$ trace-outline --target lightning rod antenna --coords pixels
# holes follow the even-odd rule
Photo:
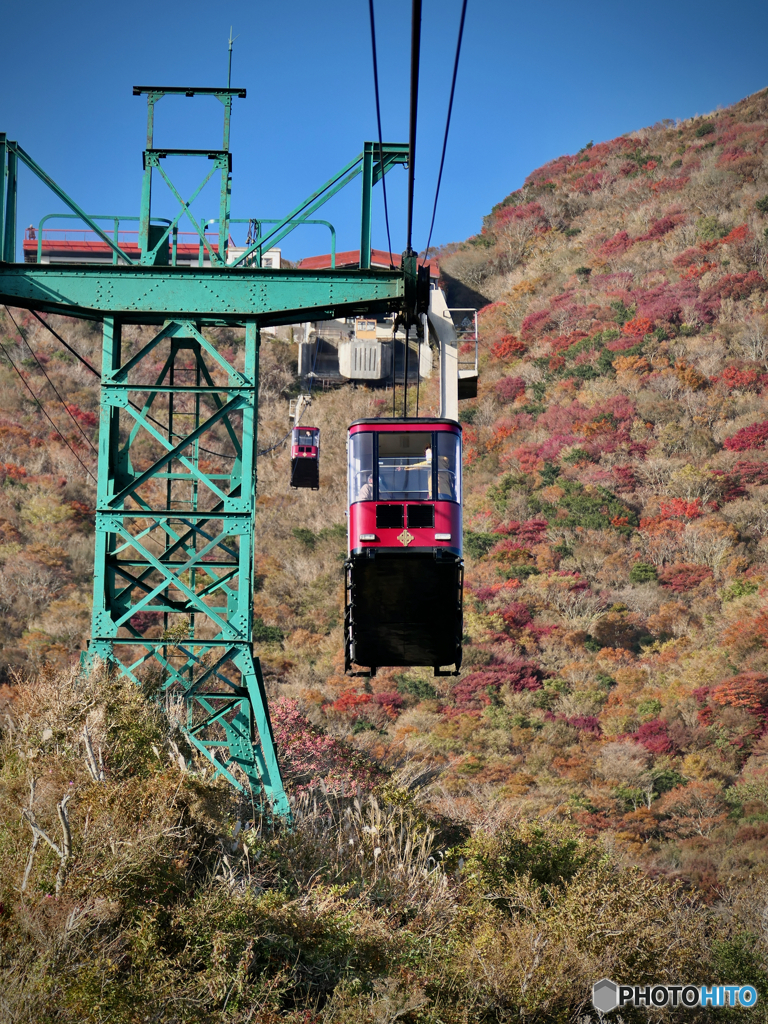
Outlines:
[[[231,76],[233,43],[238,37],[232,37],[232,25],[230,28],[230,34],[228,42],[228,74],[227,89],[231,88]]]

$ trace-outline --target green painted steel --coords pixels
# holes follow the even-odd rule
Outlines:
[[[297,226],[303,223],[318,209],[343,188],[363,172],[365,157],[370,146],[379,149],[378,144],[365,143],[365,150],[314,193],[295,208],[286,218],[270,231],[259,236],[246,251],[233,262],[233,266],[245,265],[256,250],[275,246]],[[407,145],[388,143],[383,143],[383,158],[374,164],[370,184],[364,176],[363,185],[363,207],[370,204],[366,197],[373,185],[394,166],[407,163],[409,150]]]
[[[258,660],[253,655],[252,612],[259,331],[253,322],[247,324],[242,365],[233,366],[191,320],[172,320],[148,342],[132,348],[126,343],[120,320],[110,316],[104,322],[92,636],[90,654],[114,663],[137,684],[155,678],[170,708],[179,707],[188,739],[236,788],[263,791],[277,814],[289,813],[277,760]],[[208,472],[213,453],[218,453],[218,472]]]
[[[119,218],[90,217],[16,143],[0,136],[0,303],[103,321],[103,335],[92,632],[87,659],[102,658],[137,683],[153,682],[191,743],[225,779],[259,803],[262,792],[276,814],[290,815],[280,772],[260,665],[253,648],[253,609],[256,473],[260,328],[269,325],[396,311],[409,315],[428,294],[429,283],[410,257],[401,271],[370,270],[372,188],[389,169],[408,160],[408,145],[365,143],[364,152],[283,219],[253,221],[257,236],[234,262],[228,263],[232,161],[229,146],[232,99],[246,90],[232,89],[138,86],[133,94],[148,96],[147,131],[139,222],[139,261],[132,260],[118,245]],[[33,171],[75,215],[111,248],[113,265],[15,263],[17,175],[19,161]],[[362,172],[361,269],[312,271],[261,269],[260,254],[299,226],[314,223],[311,214]],[[223,147],[216,150],[162,149],[154,141],[154,107],[164,96],[214,96],[224,106]],[[191,197],[183,198],[162,163],[176,156],[207,158],[211,168]],[[189,207],[215,173],[219,173],[219,245],[206,239],[207,221],[196,218]],[[185,215],[199,237],[199,267],[176,267],[178,224]],[[176,217],[160,224],[151,215],[155,175],[166,183],[180,206]],[[209,330],[222,325],[245,327],[244,345],[235,361],[220,352]],[[158,331],[149,341],[129,327],[154,324]],[[113,238],[96,223],[113,220]],[[212,265],[201,266],[206,252]]]
[[[162,324],[166,319],[189,316],[215,323],[240,324],[255,317],[261,325],[328,319],[384,311],[397,305],[404,295],[403,274],[398,271],[319,270],[312,271],[251,268],[234,270],[222,267],[152,267],[63,264],[11,265],[0,268],[0,301],[17,306],[99,319],[113,313],[126,322]]]

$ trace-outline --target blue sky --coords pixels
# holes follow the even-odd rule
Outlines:
[[[131,96],[133,84],[224,85],[229,27],[234,25],[233,85],[247,87],[248,99],[235,99],[233,115],[233,217],[280,217],[361,151],[363,140],[377,138],[366,0],[268,2],[264,0],[133,0],[129,5],[92,0],[40,0],[4,5],[3,83],[0,87],[0,129],[16,140],[90,213],[138,214],[147,101]],[[483,215],[547,159],[667,118],[684,118],[726,106],[768,85],[768,4],[754,0],[734,0],[730,4],[673,0],[512,3],[504,0],[469,0],[464,46],[434,243],[460,240],[480,229]],[[461,0],[424,0],[423,44],[413,245],[423,249],[428,234]],[[410,0],[376,0],[384,140],[407,141]],[[156,144],[197,148],[217,144],[221,109],[214,99],[166,98],[157,107]],[[319,213],[337,226],[340,249],[359,245],[359,178]],[[62,207],[29,173],[22,172],[19,229]],[[405,170],[397,168],[387,177],[394,250],[405,246]],[[306,227],[283,242],[283,253],[292,259],[328,250],[327,233]],[[167,171],[186,189],[206,162],[167,160]],[[378,188],[373,245],[387,247]],[[216,217],[217,196],[212,189],[198,209],[201,216]],[[153,213],[165,215],[173,209],[158,185]]]

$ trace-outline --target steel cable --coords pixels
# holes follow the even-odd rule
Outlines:
[[[4,345],[0,341],[0,349],[4,354],[39,408],[66,446],[74,456],[86,473],[95,483],[96,479],[86,465],[84,464],[55,423],[48,414],[38,398],[34,393],[31,388]]]
[[[417,124],[421,26],[422,0],[413,0],[412,8],[411,55],[410,78],[409,156],[408,173],[407,240],[406,248],[408,253],[412,253],[412,238],[416,148],[416,134]]]
[[[32,348],[25,334],[5,304],[4,308],[14,325],[18,333],[28,348],[35,362],[45,377],[48,383],[56,395],[64,409],[80,432],[95,455],[98,454],[97,450],[79,422],[67,405]]]
[[[388,212],[385,169],[384,164],[380,101],[378,73],[373,0],[369,0],[370,29],[371,33],[373,68],[377,122],[379,143],[379,157],[381,165],[383,196],[390,268],[394,269]]]
[[[424,256],[423,264],[426,264],[435,222],[439,194],[444,166],[456,84],[467,6],[467,0],[463,0],[458,35],[452,79],[443,144],[431,221],[427,245]]]

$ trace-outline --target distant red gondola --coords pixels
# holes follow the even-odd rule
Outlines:
[[[291,456],[291,487],[319,489],[319,447],[320,433],[319,428],[309,427],[297,427],[292,429]]]
[[[366,667],[373,673],[381,666],[431,666],[440,675],[447,666],[458,673],[462,655],[462,601],[463,579],[461,483],[461,426],[451,419],[378,419],[358,421],[350,426],[348,443],[349,547],[346,564],[345,657],[347,672],[355,665]]]

